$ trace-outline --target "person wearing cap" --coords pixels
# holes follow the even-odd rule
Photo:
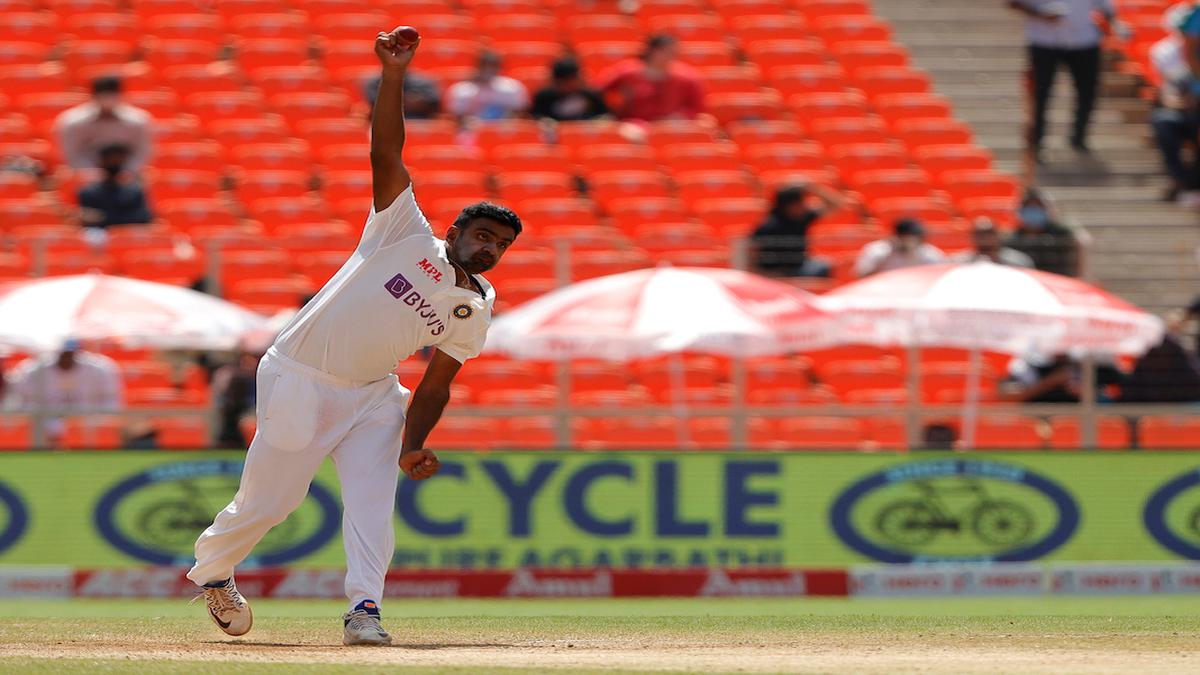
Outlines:
[[[509,118],[526,110],[529,105],[529,94],[524,85],[515,79],[501,75],[502,60],[498,52],[486,51],[479,56],[476,73],[469,79],[454,84],[447,90],[445,98],[445,109],[460,121],[475,120],[485,121]]]
[[[123,102],[121,98],[122,84],[118,77],[99,77],[92,82],[92,99],[62,112],[55,121],[55,130],[65,162],[73,169],[100,169],[100,149],[114,145],[121,145],[129,148],[129,156],[124,168],[135,175],[143,168],[151,152],[152,116],[146,111]]]
[[[641,56],[618,63],[600,76],[599,88],[620,119],[647,121],[678,119],[694,119],[704,110],[704,94],[699,74],[692,68],[679,62],[676,38],[666,34],[658,34],[649,38]]]
[[[33,412],[41,410],[58,410],[80,415],[120,412],[124,407],[124,395],[122,379],[118,366],[113,360],[103,355],[82,351],[78,339],[67,339],[63,344],[59,352],[29,359],[18,365],[9,375],[9,397],[8,408],[24,412]],[[42,431],[51,448],[59,443],[65,428],[64,420],[54,415],[43,419]]]
[[[881,272],[929,264],[945,262],[946,258],[944,252],[926,241],[926,230],[918,220],[911,218],[903,218],[895,223],[893,236],[869,243],[861,251],[854,267],[856,277],[865,277]]]
[[[536,93],[531,111],[534,118],[558,121],[571,121],[593,119],[609,114],[608,108],[598,91],[588,86],[581,76],[578,62],[574,58],[566,57],[553,62],[551,69],[551,82]]]
[[[808,233],[817,221],[828,212],[846,206],[846,200],[834,190],[816,184],[808,185],[786,185],[777,190],[773,207],[764,220],[751,235],[756,270],[767,276],[788,277],[829,277],[833,268],[828,260],[811,256],[808,250]],[[819,200],[819,204],[810,203],[810,195]]]
[[[1034,268],[1033,259],[1026,254],[1009,247],[1003,246],[1000,233],[994,222],[990,218],[981,217],[975,220],[972,231],[973,250],[958,253],[950,258],[954,262],[972,263],[984,261],[999,264],[1027,268]]]

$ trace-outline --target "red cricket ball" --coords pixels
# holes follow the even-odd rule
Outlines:
[[[393,32],[397,39],[405,43],[415,43],[419,38],[419,32],[414,27],[408,26],[398,26]]]

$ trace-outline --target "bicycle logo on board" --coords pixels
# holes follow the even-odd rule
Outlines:
[[[902,546],[911,547],[928,544],[943,534],[969,534],[982,544],[993,547],[1011,547],[1027,542],[1034,529],[1034,517],[1028,508],[1013,500],[989,497],[985,486],[978,479],[962,478],[954,485],[939,485],[929,480],[916,480],[909,483],[918,491],[918,497],[898,500],[886,505],[875,518],[875,529],[886,539]],[[949,504],[948,498],[965,495],[969,500],[967,504],[955,507]]]

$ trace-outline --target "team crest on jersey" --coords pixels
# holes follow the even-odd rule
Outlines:
[[[473,310],[471,306],[467,304],[461,304],[454,307],[452,311],[452,314],[455,318],[464,320],[470,318],[473,314]]]

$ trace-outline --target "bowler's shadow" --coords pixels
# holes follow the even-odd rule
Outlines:
[[[414,650],[463,649],[476,648],[527,648],[532,645],[521,645],[502,643],[407,643],[390,645],[391,648]],[[220,640],[210,640],[202,642],[206,644],[264,648],[310,649],[319,649],[340,648],[344,645],[332,644],[306,644],[296,643],[262,642],[235,640],[224,641]],[[360,646],[364,649],[371,649],[371,646]]]

